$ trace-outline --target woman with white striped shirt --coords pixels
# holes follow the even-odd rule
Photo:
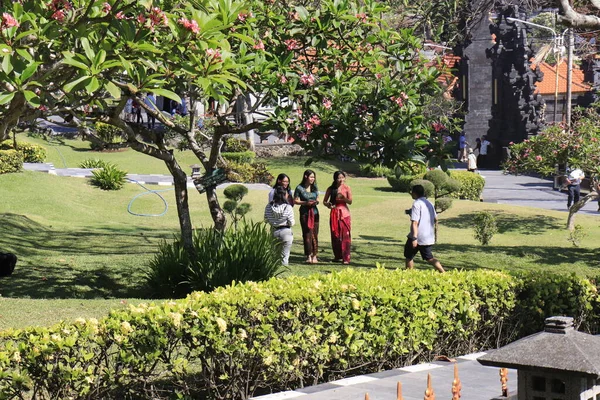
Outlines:
[[[291,228],[295,223],[293,208],[288,202],[288,192],[280,186],[275,189],[273,200],[265,207],[264,218],[272,227],[273,236],[282,244],[282,264],[287,267],[289,260],[289,256],[293,240],[293,236]]]

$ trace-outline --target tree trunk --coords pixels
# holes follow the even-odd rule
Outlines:
[[[193,231],[192,227],[188,201],[187,176],[175,159],[174,159],[164,161],[168,168],[172,176],[174,181],[175,199],[177,207],[179,221],[183,246],[192,259],[196,258],[196,254],[193,242]]]
[[[206,188],[206,195],[209,207],[210,212],[214,223],[214,228],[222,233],[225,229],[226,225],[226,217],[224,212],[220,206],[217,195],[216,191],[216,187]]]
[[[10,133],[13,128],[16,127],[22,114],[25,110],[26,104],[25,98],[21,92],[15,94],[6,113],[4,118],[0,122],[0,142],[10,138],[9,137]]]
[[[573,204],[569,210],[569,214],[567,222],[567,227],[569,231],[573,231],[575,227],[575,214],[588,203],[594,200],[597,200],[599,196],[598,192],[592,191],[577,202],[577,203]]]

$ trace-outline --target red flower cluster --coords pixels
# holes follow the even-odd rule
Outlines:
[[[238,20],[241,22],[245,22],[247,18],[252,18],[253,16],[254,15],[250,12],[247,13],[243,12],[239,14],[238,15]]]
[[[364,13],[359,13],[355,14],[355,17],[361,21],[363,23],[367,21],[367,15]]]
[[[110,13],[111,9],[112,11],[112,7],[109,3],[105,2],[104,4],[103,2],[103,12],[106,13]]]
[[[195,34],[199,33],[200,29],[197,22],[194,20],[189,20],[185,18],[180,18],[178,21],[184,28],[190,31]]]
[[[321,123],[321,122],[320,118],[316,115],[312,115],[310,119],[303,124],[309,133],[315,126],[319,126]]]
[[[400,107],[401,107],[404,105],[404,101],[408,99],[408,96],[403,92],[401,92],[400,96],[396,97],[397,96],[392,96],[391,99],[393,101]]]
[[[316,79],[314,75],[312,74],[302,74],[300,77],[300,83],[309,87],[314,85],[316,81]]]
[[[258,40],[254,46],[253,45],[253,49],[258,50],[264,50],[265,48],[265,46],[262,40]]]
[[[206,49],[206,54],[208,58],[215,62],[220,62],[221,60],[222,54],[221,54],[219,49],[215,49],[209,48],[210,49]]]
[[[286,46],[287,50],[292,50],[299,49],[300,47],[300,43],[295,39],[288,39],[284,41],[284,42]]]
[[[325,98],[324,98],[322,102],[325,109],[331,109],[332,105],[332,103],[329,99]]]
[[[150,12],[149,18],[150,22],[152,28],[157,25],[161,25],[161,24],[165,26],[168,25],[168,18],[166,14],[159,8],[157,7],[153,7]]]
[[[435,122],[433,123],[432,124],[432,128],[436,131],[434,132],[439,132],[445,129],[446,129],[445,125],[439,122]]]
[[[11,14],[7,13],[3,13],[2,16],[2,21],[1,26],[3,29],[6,28],[16,27],[20,25],[19,24],[18,22]]]

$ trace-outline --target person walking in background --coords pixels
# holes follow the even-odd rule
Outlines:
[[[468,144],[466,140],[465,133],[461,132],[458,142],[459,142],[459,145],[458,158],[460,162],[467,162],[467,148]]]
[[[348,206],[352,204],[352,194],[350,188],[345,184],[346,174],[342,171],[336,171],[333,176],[333,182],[326,192],[324,199],[324,205],[330,209],[330,221],[331,239],[335,262],[343,262],[343,264],[350,264],[351,232],[351,218]]]
[[[134,117],[133,100],[129,98],[126,103],[124,110],[125,116],[125,121],[128,122],[132,122],[134,121]]]
[[[290,179],[286,174],[282,173],[277,176],[276,182],[271,190],[268,195],[268,202],[272,202],[278,187],[283,187],[288,194],[287,200],[290,205],[294,206],[294,197],[290,188]]]
[[[318,250],[319,215],[317,206],[318,204],[318,189],[316,181],[316,176],[314,171],[309,169],[304,172],[301,184],[296,187],[294,194],[294,200],[295,204],[300,205],[300,222],[302,229],[304,247],[304,251],[307,263],[314,264],[318,262],[317,254]]]
[[[148,107],[154,111],[156,110],[156,100],[153,94],[152,93],[148,93],[144,100],[144,102]],[[154,116],[149,113],[151,112],[146,111],[147,119],[148,129],[153,130],[155,126],[155,122],[156,120]]]
[[[474,153],[473,149],[469,148],[468,151],[468,161],[467,170],[475,173],[477,170],[477,159]]]
[[[141,112],[141,108],[140,104],[136,101],[133,101],[133,104],[132,104],[135,116],[136,122],[138,124],[142,123],[143,121]]]
[[[571,170],[569,174],[565,178],[565,182],[567,185],[568,195],[567,208],[570,208],[572,204],[577,203],[580,198],[580,187],[581,181],[585,176],[582,170],[578,168],[574,168],[576,169]]]
[[[282,265],[287,266],[289,263],[289,257],[293,239],[293,234],[291,228],[295,223],[294,214],[292,207],[288,201],[288,192],[281,186],[277,187],[272,201],[265,207],[264,218],[272,227],[273,236],[281,243],[282,248],[281,253],[282,261]]]
[[[436,268],[437,271],[441,273],[445,272],[440,262],[432,255],[432,247],[435,243],[435,225],[437,221],[437,215],[433,206],[424,196],[425,191],[423,185],[414,185],[411,191],[411,195],[414,200],[411,210],[407,210],[410,215],[411,223],[410,232],[407,236],[407,241],[404,248],[405,264],[407,269],[414,269],[414,257],[419,252],[424,260]]]
[[[487,166],[488,151],[489,153],[491,143],[487,140],[487,136],[483,135],[479,150],[479,155],[477,159],[477,165],[481,168],[483,168]]]

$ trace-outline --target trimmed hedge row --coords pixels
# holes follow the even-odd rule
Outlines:
[[[71,324],[65,323],[53,327],[8,331],[0,335],[0,398],[20,397],[90,399],[191,397],[213,399],[238,399],[265,392],[299,387],[346,376],[402,366],[432,359],[433,354],[455,355],[484,349],[513,340],[524,332],[543,327],[543,318],[558,312],[576,317],[578,323],[587,323],[596,308],[597,295],[590,281],[573,276],[535,274],[513,277],[497,271],[451,272],[443,275],[430,272],[377,270],[368,271],[348,270],[334,274],[271,280],[260,284],[250,283],[219,289],[209,294],[197,291],[184,300],[132,306],[127,310],[115,311],[101,321],[80,319]]]
[[[456,180],[460,183],[460,189],[456,192],[451,193],[449,197],[468,200],[479,201],[483,191],[485,183],[485,180],[478,174],[467,171],[461,171],[453,170],[449,172],[450,177]],[[425,174],[418,175],[404,175],[399,177],[391,176],[387,176],[388,182],[394,191],[406,193],[410,192],[411,186],[411,182],[416,179],[423,179]]]
[[[23,154],[15,150],[0,150],[0,174],[12,173],[21,171],[23,167]]]
[[[23,158],[23,162],[32,163],[41,163],[45,161],[47,154],[46,149],[39,145],[31,143],[23,142],[17,142],[17,150],[22,154]],[[6,140],[0,144],[0,150],[14,150],[14,144],[12,140]]]

